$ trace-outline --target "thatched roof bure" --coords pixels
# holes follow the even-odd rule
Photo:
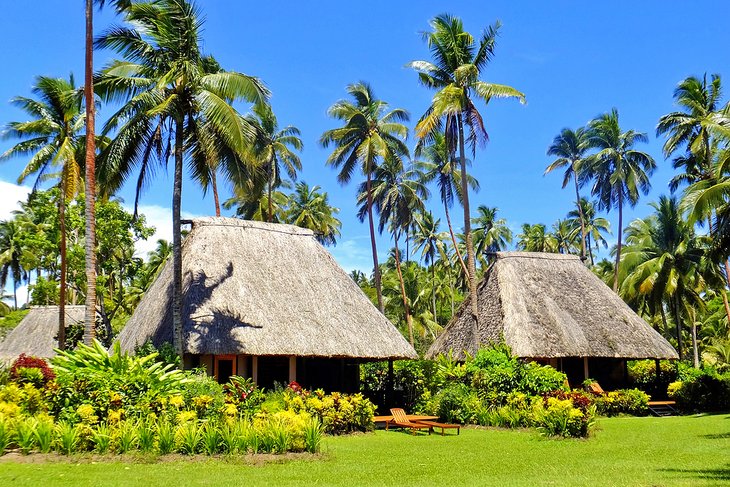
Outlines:
[[[464,351],[474,354],[479,346],[504,340],[517,356],[529,358],[588,357],[636,359],[652,358],[674,359],[678,357],[673,347],[641,318],[617,295],[586,267],[577,256],[523,252],[501,252],[478,286],[479,312],[478,336],[476,341],[471,332],[472,319],[467,299],[449,324],[428,351],[427,358],[452,351],[455,357],[464,358]]]
[[[44,358],[49,358],[55,356],[54,349],[58,347],[58,342],[56,338],[58,332],[59,308],[55,306],[32,306],[27,314],[21,321],[5,338],[0,344],[0,362],[12,361],[22,353],[33,356]],[[65,305],[66,327],[84,322],[86,308],[82,305]]]
[[[183,242],[182,254],[183,274],[183,328],[186,353],[201,354],[285,355],[379,359],[416,357],[416,353],[392,324],[372,304],[346,272],[339,267],[333,258],[315,239],[311,231],[289,225],[264,223],[217,217],[193,220],[192,229]],[[172,261],[169,260],[118,337],[123,350],[132,351],[148,339],[157,345],[172,341]]]

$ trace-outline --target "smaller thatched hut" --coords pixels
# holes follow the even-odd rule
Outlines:
[[[265,223],[218,217],[195,219],[182,247],[183,286],[182,301],[184,344],[184,362],[187,367],[203,366],[222,383],[232,374],[250,377],[263,386],[295,380],[306,387],[345,391],[358,389],[359,365],[361,361],[416,358],[415,351],[391,323],[372,304],[357,285],[315,238],[311,231],[289,225]],[[122,349],[130,352],[149,340],[158,347],[172,340],[172,260],[169,260],[118,337]]]
[[[5,338],[0,344],[0,362],[11,362],[22,353],[33,356],[44,358],[50,358],[55,356],[54,349],[58,347],[57,333],[58,335],[59,307],[55,306],[32,306],[28,313],[21,321]],[[83,324],[85,316],[85,307],[81,305],[65,305],[66,324],[67,328],[76,324]]]
[[[577,256],[522,252],[500,252],[478,286],[479,313],[476,337],[473,332],[473,322],[468,298],[428,351],[427,358],[451,352],[458,358],[464,358],[464,352],[474,354],[480,345],[504,340],[517,356],[550,364],[566,372],[572,385],[590,377],[608,386],[621,384],[625,379],[625,360],[630,359],[677,359],[677,353],[669,343],[640,317],[617,295],[586,267]]]

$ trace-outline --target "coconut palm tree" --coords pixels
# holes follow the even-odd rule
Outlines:
[[[236,185],[233,189],[233,196],[223,202],[223,208],[228,210],[234,209],[236,216],[243,219],[265,222],[282,223],[287,221],[286,213],[289,202],[289,195],[280,189],[274,189],[270,196],[265,191],[257,190],[250,191]],[[291,184],[287,181],[283,181],[280,188],[291,189]]]
[[[125,18],[130,25],[113,27],[96,40],[96,47],[112,50],[123,56],[123,60],[114,61],[104,69],[97,85],[99,92],[105,100],[125,101],[124,106],[110,118],[105,127],[105,133],[118,129],[116,136],[102,157],[105,191],[114,191],[137,169],[137,200],[148,179],[154,175],[156,167],[164,166],[171,155],[174,160],[173,193],[173,341],[178,354],[183,354],[181,302],[182,274],[180,216],[184,158],[186,154],[194,160],[197,156],[206,158],[211,152],[210,144],[215,144],[217,152],[226,152],[235,156],[222,159],[226,175],[236,184],[241,175],[249,176],[251,172],[244,170],[247,152],[255,136],[255,130],[248,121],[237,112],[232,104],[238,100],[264,104],[269,92],[258,79],[238,72],[221,71],[210,73],[211,59],[203,54],[201,33],[203,22],[195,5],[188,0],[160,0],[153,3],[133,3],[125,9]]]
[[[446,237],[445,233],[439,231],[440,219],[434,219],[432,212],[422,212],[415,215],[414,220],[416,224],[416,230],[414,234],[414,252],[421,251],[421,257],[429,264],[431,272],[431,293],[433,317],[434,321],[438,322],[437,316],[436,299],[436,269],[435,260],[437,255],[445,256],[445,246],[444,241]]]
[[[293,194],[289,197],[288,208],[286,212],[287,223],[312,230],[318,241],[324,245],[335,245],[337,239],[340,235],[341,221],[334,216],[339,213],[339,209],[330,205],[328,201],[328,194],[321,191],[321,187],[317,185],[311,187],[303,181],[296,184]]]
[[[428,183],[435,181],[438,188],[440,199],[444,209],[447,224],[456,255],[465,276],[468,276],[468,270],[458,246],[451,221],[449,208],[453,205],[455,196],[461,201],[462,188],[461,181],[461,174],[458,169],[458,161],[451,154],[447,144],[446,137],[442,132],[436,131],[428,137],[418,141],[415,154],[417,158],[423,157],[424,175],[424,182]],[[467,186],[476,193],[479,189],[479,182],[472,176],[467,174]]]
[[[399,239],[407,230],[413,220],[413,215],[424,210],[424,202],[429,196],[428,190],[423,183],[423,173],[420,163],[412,163],[410,169],[404,169],[401,158],[387,157],[375,170],[373,174],[370,189],[365,182],[360,185],[358,200],[359,206],[358,217],[362,222],[368,214],[369,202],[369,196],[379,215],[378,231],[382,232],[387,226],[393,237],[395,246],[393,253],[396,269],[401,287],[405,315],[411,345],[414,344],[413,326],[402,271],[399,244]]]
[[[154,250],[148,253],[148,257],[147,266],[149,270],[150,280],[154,280],[161,270],[172,253],[172,247],[170,242],[164,239],[158,239]]]
[[[567,216],[571,224],[575,228],[580,228],[580,222],[581,216],[584,224],[588,254],[590,259],[591,266],[595,266],[593,250],[593,242],[595,242],[595,249],[599,250],[601,246],[605,249],[609,247],[603,235],[605,233],[610,233],[610,222],[605,218],[597,216],[595,207],[590,201],[585,198],[581,198],[577,206],[581,207],[570,211]]]
[[[673,312],[680,360],[683,356],[682,317],[695,324],[690,312],[693,308],[704,310],[705,304],[701,296],[706,286],[706,276],[703,272],[704,243],[702,237],[696,236],[692,226],[683,218],[676,198],[661,196],[658,203],[650,203],[656,213],[643,219],[635,220],[626,230],[626,245],[622,258],[622,264],[626,266],[626,277],[621,284],[620,295],[629,301],[641,296],[648,301],[649,308],[655,312],[659,309],[666,329],[666,320],[663,307],[665,302]],[[694,330],[692,334],[696,338]]]
[[[28,271],[22,267],[23,255],[23,250],[21,240],[23,229],[21,223],[14,219],[0,222],[0,290],[4,290],[9,276],[13,281],[13,295],[14,309],[18,310],[17,295],[17,289],[19,284],[28,277]]]
[[[577,240],[579,239],[579,227],[577,227],[568,219],[558,219],[552,226],[552,230],[551,235],[558,253],[568,254],[572,254],[577,248],[580,249],[580,244]]]
[[[558,253],[558,248],[557,243],[554,236],[548,232],[544,224],[522,224],[522,233],[517,235],[517,248],[524,251],[533,252],[539,252]]]
[[[583,127],[575,130],[564,128],[559,135],[555,137],[547,151],[547,155],[558,157],[545,170],[544,175],[558,169],[565,169],[562,185],[564,189],[572,179],[574,183],[576,199],[576,205],[579,215],[581,238],[581,259],[585,261],[587,248],[587,234],[585,220],[580,203],[579,183],[581,167],[585,160],[589,146],[587,132]]]
[[[477,259],[485,266],[492,260],[490,254],[504,250],[512,243],[512,232],[507,225],[506,220],[501,218],[497,218],[498,208],[481,205],[477,209],[477,217],[472,219],[474,237],[473,237]]]
[[[372,176],[380,163],[388,158],[398,161],[409,153],[405,142],[409,131],[403,123],[409,120],[409,115],[405,110],[397,108],[391,110],[386,102],[376,98],[370,85],[362,82],[347,86],[347,91],[353,101],[341,100],[332,105],[328,111],[329,116],[342,122],[344,126],[324,132],[320,139],[320,143],[324,148],[335,147],[327,160],[327,164],[339,169],[338,180],[341,184],[347,184],[352,178],[358,168],[366,178],[364,193],[367,201],[366,211],[369,225],[373,264],[374,281],[379,311],[384,312],[380,271],[378,261],[373,214],[373,197],[371,187]]]
[[[255,154],[266,176],[266,182],[269,207],[268,216],[269,222],[273,222],[272,192],[274,188],[280,185],[282,181],[281,174],[282,166],[290,179],[296,181],[297,171],[301,171],[302,166],[299,156],[292,151],[301,151],[303,147],[299,129],[293,126],[289,126],[279,129],[277,118],[268,104],[260,104],[253,107],[253,114],[247,117],[250,123],[258,129],[254,149]]]
[[[495,98],[514,98],[524,102],[524,94],[511,87],[479,80],[487,65],[494,56],[496,39],[500,25],[499,21],[485,29],[478,41],[465,31],[461,19],[447,14],[441,14],[430,21],[433,31],[423,34],[434,61],[414,61],[408,64],[419,73],[419,82],[436,91],[431,104],[416,126],[417,136],[422,139],[431,134],[443,124],[448,145],[453,148],[458,146],[461,176],[463,215],[471,309],[473,320],[472,336],[477,337],[478,304],[477,300],[475,255],[472,238],[465,145],[469,143],[474,155],[477,143],[486,143],[487,136],[482,117],[474,102],[477,98],[486,104]]]
[[[30,176],[35,175],[34,192],[43,181],[54,180],[59,187],[58,209],[60,232],[60,279],[59,302],[59,348],[65,347],[65,308],[67,287],[66,280],[67,263],[66,254],[66,200],[76,195],[83,185],[84,169],[82,162],[85,158],[84,113],[82,109],[82,97],[74,82],[73,75],[69,79],[44,77],[37,77],[32,92],[36,98],[17,97],[12,100],[13,104],[32,118],[25,122],[12,122],[7,125],[5,132],[6,137],[22,139],[0,156],[0,160],[6,160],[12,157],[30,156],[28,163],[18,178],[19,183],[26,181]],[[104,138],[97,138],[96,146],[104,146]]]
[[[641,194],[647,195],[651,187],[649,179],[656,167],[654,159],[646,153],[634,149],[636,142],[649,142],[646,134],[632,130],[621,131],[618,112],[615,108],[610,112],[601,115],[589,123],[589,145],[598,151],[589,157],[586,163],[585,175],[593,181],[591,192],[598,200],[598,209],[609,211],[615,207],[618,212],[618,232],[614,272],[613,290],[617,292],[623,233],[623,207],[627,204],[634,208]]]

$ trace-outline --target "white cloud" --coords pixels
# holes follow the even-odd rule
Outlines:
[[[172,215],[171,208],[155,205],[139,205],[138,212],[146,217],[146,224],[155,228],[155,233],[146,240],[141,240],[136,243],[135,247],[137,256],[146,259],[149,252],[154,251],[157,245],[157,240],[162,239],[172,242]],[[182,212],[181,219],[192,219],[200,216],[186,212]],[[127,211],[132,212],[134,208],[124,205]]]
[[[349,273],[354,270],[359,270],[364,272],[369,275],[373,268],[371,251],[367,237],[355,237],[338,242],[336,246],[332,247],[328,247],[328,249],[340,266]]]
[[[11,217],[14,210],[20,209],[19,201],[25,201],[29,192],[31,191],[31,188],[0,180],[0,220],[5,220]]]

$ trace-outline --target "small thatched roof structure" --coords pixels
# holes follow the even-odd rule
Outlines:
[[[0,345],[0,362],[12,361],[22,353],[33,356],[44,358],[49,358],[55,356],[54,349],[58,347],[57,336],[58,332],[59,310],[58,306],[32,306],[28,313],[14,329],[10,331]],[[65,305],[66,327],[84,322],[85,316],[85,305]]]
[[[651,358],[674,359],[679,357],[672,346],[640,317],[617,295],[586,267],[577,256],[522,252],[500,252],[478,286],[479,310],[478,336],[475,341],[472,331],[472,319],[468,297],[452,320],[428,351],[427,358],[452,351],[455,357],[463,358],[465,350],[473,354],[481,343],[499,342],[503,338],[517,356],[529,358],[590,357],[637,359]]]
[[[377,310],[356,284],[314,237],[314,232],[290,225],[262,223],[231,218],[212,217],[195,219],[182,247],[184,349],[187,354],[205,354],[285,355],[377,359],[415,358],[417,354],[388,319]],[[118,338],[123,350],[131,351],[149,339],[156,345],[172,341],[172,259],[170,259],[144,297]]]

